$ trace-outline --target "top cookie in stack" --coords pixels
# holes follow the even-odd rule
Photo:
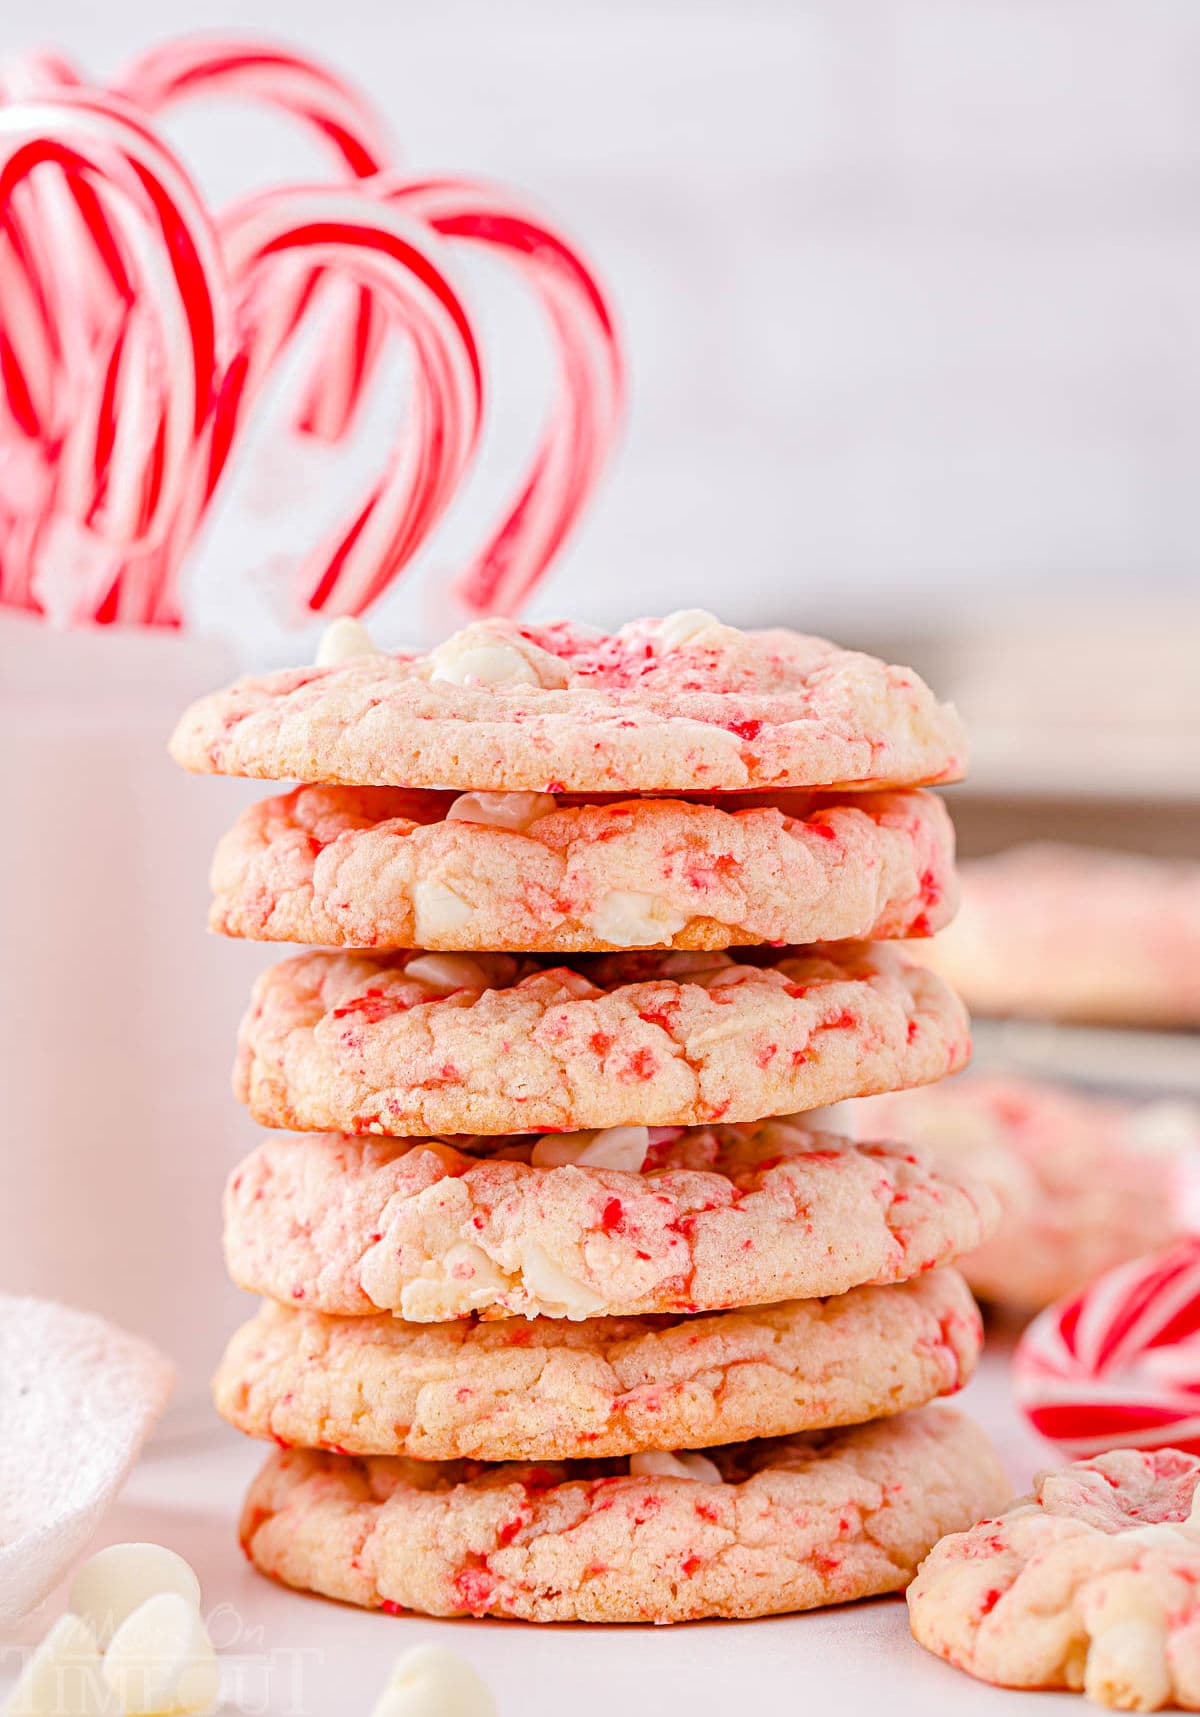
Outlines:
[[[572,626],[477,622],[428,655],[380,655],[354,622],[334,628],[316,666],[244,681],[187,712],[171,747],[186,768],[304,782],[246,813],[218,849],[212,925],[226,934],[317,945],[260,978],[240,1035],[236,1091],[263,1123],[326,1136],[262,1144],[230,1182],[225,1245],[234,1279],[276,1303],[235,1338],[217,1379],[220,1409],[245,1430],[303,1446],[275,1458],[250,1495],[242,1535],[257,1565],[289,1582],[384,1608],[621,1620],[757,1614],[896,1588],[941,1531],[974,1520],[1003,1490],[990,1452],[966,1422],[920,1405],[959,1386],[979,1349],[978,1316],[948,1262],[984,1238],[996,1218],[991,1195],[897,1147],[850,1145],[804,1129],[798,1110],[938,1079],[967,1059],[967,1016],[946,984],[885,944],[937,930],[955,904],[952,831],[942,803],[919,786],[961,775],[965,748],[957,718],[911,672],[786,631],[743,633],[695,611],[602,634]],[[761,1490],[755,1577],[731,1578],[733,1560],[679,1536],[697,1482],[715,1487],[700,1519],[733,1522]],[[607,1542],[614,1481],[632,1489],[611,1520],[661,1514],[670,1539],[633,1559]],[[461,1468],[461,1459],[567,1461],[563,1469]],[[800,1553],[793,1522],[819,1503],[831,1515]],[[738,1441],[709,1460],[666,1450],[656,1432],[685,1450]]]

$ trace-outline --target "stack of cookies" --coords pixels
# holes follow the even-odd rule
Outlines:
[[[1008,1490],[990,1447],[969,1420],[930,1402],[959,1388],[978,1356],[980,1320],[952,1259],[980,1245],[997,1219],[992,1194],[905,1147],[844,1141],[804,1128],[806,1109],[943,1077],[967,1059],[966,1013],[944,981],[889,946],[945,923],[954,900],[952,835],[942,802],[913,788],[962,772],[958,721],[911,672],[786,631],[745,634],[694,611],[604,634],[574,626],[478,621],[429,654],[380,655],[354,622],[332,628],[318,665],[245,681],[192,707],[175,733],[173,755],[189,769],[307,783],[251,809],[219,847],[213,926],[229,935],[316,945],[265,972],[241,1029],[236,1090],[271,1135],[231,1177],[226,1210],[226,1257],[235,1280],[267,1302],[231,1343],[216,1379],[219,1410],[239,1429],[280,1444],[251,1488],[240,1531],[252,1562],[278,1580],[367,1607],[547,1620],[668,1621],[789,1611],[902,1588],[934,1542],[994,1509]]]

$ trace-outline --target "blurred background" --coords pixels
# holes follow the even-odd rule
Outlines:
[[[202,24],[279,38],[325,60],[363,88],[390,120],[406,172],[482,174],[519,187],[578,240],[613,293],[627,343],[632,401],[625,438],[592,506],[526,612],[604,622],[701,605],[738,624],[784,623],[913,662],[965,713],[976,750],[971,782],[952,793],[963,853],[978,857],[1035,835],[1194,860],[1200,832],[1200,7],[1183,0],[633,0],[443,0],[424,6],[375,0],[247,0],[223,13],[143,0],[48,0],[5,16],[7,55],[53,45],[102,80],[161,37]],[[224,1087],[232,1029],[259,953],[202,939],[208,849],[248,795],[230,783],[175,779],[161,749],[177,704],[242,666],[311,659],[319,626],[294,631],[274,584],[274,564],[327,523],[394,427],[385,391],[350,450],[278,446],[266,422],[188,569],[190,632],[182,639],[61,634],[23,619],[0,621],[0,713],[15,741],[3,788],[21,826],[42,836],[9,853],[2,945],[12,1057],[24,1074],[7,1119],[14,1140],[44,1127],[48,1090],[57,1127],[102,1199],[126,1116],[135,1115],[127,1177],[153,1170],[176,1205],[185,1179],[201,1213],[178,1268],[207,1283],[188,1362],[230,1321],[214,1259],[212,1187],[247,1136]],[[494,365],[483,456],[452,516],[369,619],[383,646],[427,638],[445,622],[445,576],[478,540],[534,446],[551,360],[522,289],[485,259],[461,267]],[[281,118],[182,108],[162,124],[213,200],[317,172],[323,157]],[[128,1239],[131,1277],[106,1308],[146,1328],[144,1277],[156,1280],[163,1246]],[[24,1159],[23,1208],[54,1214],[61,1189],[50,1155]],[[1193,1037],[1151,1062],[1140,1087],[1185,1088],[1196,1072]],[[108,1270],[107,1237],[82,1215],[72,1240],[84,1275]],[[1073,1068],[1113,1082],[1111,1040],[1102,1037]],[[61,1265],[44,1258],[27,1279],[49,1292]],[[73,946],[87,949],[74,990],[62,984]]]

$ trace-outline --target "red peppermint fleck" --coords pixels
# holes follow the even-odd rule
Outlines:
[[[690,1579],[702,1564],[702,1558],[693,1554],[685,1558],[681,1565],[681,1570],[684,1576]]]
[[[618,1076],[624,1079],[644,1081],[652,1078],[658,1072],[658,1058],[651,1049],[643,1047],[627,1057],[624,1068]]]
[[[606,1234],[623,1233],[625,1225],[623,1204],[619,1198],[613,1197],[606,1202],[601,1215],[601,1227]]]
[[[725,724],[727,730],[736,736],[747,741],[753,741],[761,732],[764,724],[761,720],[753,719]]]
[[[453,1582],[453,1590],[458,1602],[472,1614],[480,1615],[486,1612],[494,1591],[496,1582],[486,1570],[474,1568],[461,1570]]]

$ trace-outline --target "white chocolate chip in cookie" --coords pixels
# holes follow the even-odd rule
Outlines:
[[[479,961],[467,955],[456,953],[421,954],[406,963],[403,976],[440,995],[446,995],[462,990],[485,990],[492,986],[488,972]]]
[[[622,1126],[605,1129],[544,1136],[534,1146],[530,1161],[536,1167],[580,1166],[605,1168],[636,1173],[642,1170],[650,1144],[649,1128],[643,1126]]]
[[[657,975],[682,982],[703,982],[708,975],[734,967],[735,963],[729,954],[719,951],[675,951],[665,955],[657,969]]]
[[[332,622],[323,633],[316,656],[316,666],[333,667],[357,657],[382,654],[371,638],[366,628],[356,619],[344,616]]]
[[[171,1592],[186,1599],[197,1611],[202,1598],[199,1580],[188,1562],[172,1550],[155,1543],[132,1542],[111,1545],[93,1555],[78,1570],[71,1585],[68,1602],[70,1610],[88,1624],[101,1648],[107,1645],[120,1624],[151,1597]]]
[[[630,890],[610,890],[602,896],[585,920],[591,929],[603,941],[618,947],[651,947],[669,943],[688,921],[688,915],[677,910],[662,896]]]
[[[556,809],[556,800],[549,794],[533,792],[468,792],[458,796],[446,811],[446,821],[467,821],[523,833],[536,822]]]
[[[645,1451],[631,1455],[629,1462],[630,1475],[641,1477],[672,1477],[708,1484],[724,1483],[721,1473],[714,1463],[702,1455],[694,1452]]]
[[[463,686],[527,685],[548,689],[562,689],[570,683],[571,675],[560,659],[534,644],[505,622],[481,621],[467,626],[452,636],[430,654],[430,684],[440,682]]]
[[[429,1272],[405,1284],[400,1291],[400,1315],[416,1322],[439,1322],[461,1317],[490,1304],[511,1285],[508,1278],[478,1245],[464,1240],[450,1247],[440,1258],[431,1261]],[[395,1296],[396,1272],[394,1260],[377,1248],[365,1256],[359,1273],[363,1289],[376,1305],[391,1305]]]
[[[408,1652],[397,1661],[387,1686],[371,1712],[371,1717],[497,1717],[496,1704],[488,1688],[470,1665],[458,1655],[439,1645],[421,1645]]]
[[[470,922],[475,909],[448,884],[434,878],[425,878],[415,885],[412,896],[416,939],[420,943],[427,943],[462,929]]]
[[[666,649],[692,645],[711,647],[738,637],[737,630],[722,623],[711,613],[702,609],[687,609],[674,612],[658,621],[655,629],[661,646]]]
[[[522,1274],[526,1289],[533,1302],[526,1315],[562,1316],[572,1321],[580,1321],[598,1314],[605,1308],[605,1299],[581,1281],[567,1273],[536,1242],[526,1246],[522,1255]]]
[[[213,1710],[218,1697],[220,1676],[215,1653],[197,1608],[176,1592],[161,1592],[144,1603],[119,1626],[104,1657],[103,1674],[126,1717],[198,1717]]]

